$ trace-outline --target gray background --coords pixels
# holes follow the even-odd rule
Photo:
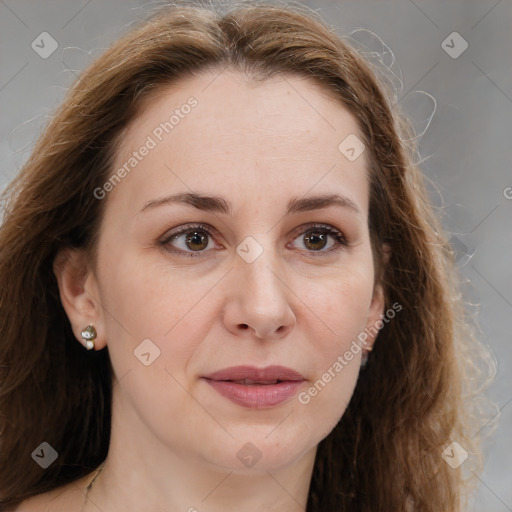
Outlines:
[[[512,119],[512,4],[510,0],[448,1],[405,0],[383,1],[339,1],[318,0],[302,2],[314,8],[342,35],[350,35],[355,42],[376,53],[401,81],[397,83],[397,99],[412,117],[421,142],[420,149],[424,171],[430,180],[429,189],[433,201],[440,209],[444,226],[458,252],[458,265],[467,281],[466,299],[479,306],[477,312],[485,343],[490,346],[498,362],[498,374],[488,392],[500,411],[497,430],[485,445],[486,465],[471,510],[491,512],[512,511],[512,349],[510,333],[512,326],[512,275],[510,268],[512,252],[511,221],[512,199],[511,149]],[[157,4],[134,0],[82,0],[56,1],[0,0],[0,108],[1,114],[0,189],[14,176],[27,158],[37,136],[79,71],[121,35],[129,23],[146,15]],[[45,30],[58,42],[58,49],[46,59],[41,58],[30,45]],[[455,30],[468,44],[468,49],[454,59],[442,48],[442,42]],[[460,48],[460,40],[447,39],[454,52]]]

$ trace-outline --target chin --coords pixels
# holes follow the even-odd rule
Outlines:
[[[243,435],[236,435],[232,438],[227,438],[224,443],[218,443],[211,447],[204,459],[218,468],[242,474],[247,473],[252,474],[278,471],[296,462],[312,449],[316,448],[317,443],[309,439],[300,439],[284,428],[280,436],[267,425],[263,428],[259,427],[252,429],[246,427]]]

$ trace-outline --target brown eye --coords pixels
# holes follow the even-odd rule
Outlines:
[[[190,225],[188,226],[184,226],[170,232],[159,243],[172,253],[193,257],[196,256],[201,256],[205,253],[209,243],[209,239],[212,238],[212,233],[210,229],[202,225]]]
[[[166,248],[169,252],[184,256],[194,257],[206,255],[209,244],[209,239],[212,239],[212,233],[216,233],[214,229],[201,224],[184,226],[173,230],[166,235],[159,243]],[[343,233],[335,227],[328,225],[321,225],[312,224],[301,227],[295,239],[302,239],[303,249],[308,255],[317,256],[328,255],[348,245],[347,241]],[[329,238],[333,239],[333,243],[328,245]]]
[[[208,236],[210,236],[203,231],[196,230],[191,231],[191,235],[186,237],[185,244],[192,250],[201,250],[206,248],[208,244]]]
[[[301,239],[306,251],[307,252],[314,256],[330,254],[338,250],[344,246],[348,245],[347,241],[343,233],[335,227],[328,225],[309,225],[305,227],[302,227],[298,237],[295,239]],[[329,238],[334,239],[334,242],[325,250],[324,250],[328,243]]]
[[[329,235],[318,231],[310,231],[311,235],[307,235],[304,237],[305,245],[313,250],[319,250],[323,249],[326,245],[328,240]]]

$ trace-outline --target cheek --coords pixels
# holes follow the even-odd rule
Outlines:
[[[145,257],[119,253],[111,256],[105,263],[101,281],[102,303],[106,312],[106,316],[112,316],[110,324],[131,334],[133,338],[152,337],[162,338],[171,332],[186,316],[198,299],[199,292],[195,292],[194,284],[188,277],[184,279],[183,274],[161,264],[143,261]]]
[[[190,365],[200,348],[202,341],[207,338],[214,319],[216,308],[209,306],[209,290],[214,290],[219,277],[214,275],[199,277],[158,262],[146,262],[143,256],[119,250],[106,251],[102,254],[109,254],[103,261],[101,280],[101,301],[104,309],[109,353],[115,373],[119,378],[131,371],[130,379],[136,379],[141,370],[145,373],[135,391],[135,397],[139,389],[165,389],[170,403],[177,403],[176,395],[183,391],[171,376],[185,383]],[[144,366],[144,357],[150,363],[149,367]],[[143,396],[141,406],[146,406]],[[151,402],[146,405],[151,408]]]
[[[304,408],[301,416],[312,432],[316,432],[320,438],[325,437],[335,426],[343,415],[351,399],[359,375],[362,351],[357,337],[364,330],[364,311],[356,312],[352,309],[339,315],[336,321],[331,323],[331,327],[338,334],[322,339],[317,339],[315,346],[309,357],[310,365],[310,380],[304,388],[297,396],[298,406]],[[349,313],[356,313],[352,317]]]
[[[121,251],[109,253],[109,259],[105,258],[101,277],[101,300],[105,316],[109,355],[115,373],[120,382],[124,414],[128,410],[136,412],[138,417],[151,428],[158,424],[164,428],[177,414],[189,415],[198,413],[194,409],[195,405],[183,387],[186,383],[185,371],[201,340],[206,336],[205,330],[209,325],[207,321],[197,322],[198,308],[201,286],[192,294],[190,280],[158,265],[145,265],[142,258],[131,257]]]
[[[341,270],[338,275],[333,274],[329,278],[323,279],[321,284],[317,286],[308,286],[309,291],[304,287],[304,296],[303,301],[321,321],[330,335],[325,336],[326,345],[321,353],[332,359],[333,352],[341,349],[355,336],[365,328],[373,295],[373,274],[370,260],[370,266],[362,264]]]
[[[312,332],[309,333],[309,338],[315,341],[308,359],[313,377],[310,383],[298,397],[298,402],[306,409],[305,416],[313,428],[322,430],[323,435],[327,435],[341,418],[352,396],[359,374],[362,351],[360,337],[367,325],[368,312],[371,302],[373,283],[373,274],[361,268],[361,270],[352,272],[342,278],[332,279],[324,294],[314,299],[310,297],[309,304],[314,313],[321,321],[311,319],[310,325],[321,325],[324,335],[316,335]]]

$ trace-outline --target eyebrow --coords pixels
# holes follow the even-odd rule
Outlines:
[[[223,214],[232,216],[233,212],[233,204],[221,197],[194,193],[179,193],[172,195],[148,201],[141,210],[141,213],[163,205],[176,204],[182,204],[190,206],[202,211]],[[286,215],[311,211],[336,206],[351,210],[359,215],[363,215],[361,211],[354,201],[344,195],[336,194],[326,194],[299,198],[300,197],[293,198],[288,202]]]

